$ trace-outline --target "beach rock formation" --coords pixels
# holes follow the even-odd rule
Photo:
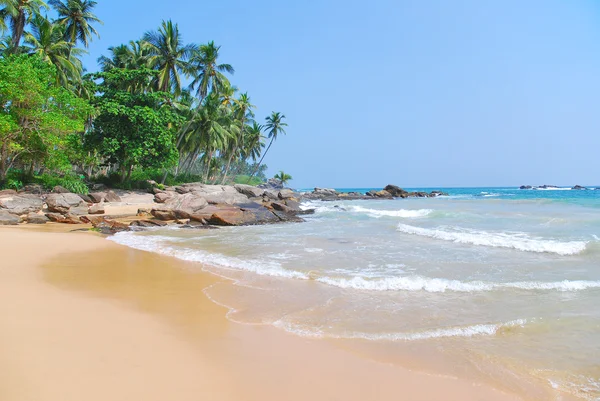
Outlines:
[[[333,189],[321,188],[315,188],[312,192],[302,194],[302,199],[311,200],[334,201],[338,200],[383,199],[403,198],[414,197],[428,197],[447,196],[448,194],[441,191],[433,191],[429,193],[425,192],[409,192],[395,185],[387,185],[384,189],[379,191],[373,190],[369,191],[365,194],[355,192],[343,193],[337,191]]]
[[[266,190],[262,188],[249,185],[241,184],[237,184],[233,186],[238,192],[250,198],[262,197]]]
[[[49,220],[44,214],[36,213],[29,213],[25,219],[25,221],[29,224],[46,224]]]
[[[587,188],[579,185],[575,185],[575,186],[571,188],[574,190],[587,190]]]
[[[285,187],[284,186],[281,180],[275,178],[271,178],[265,183],[258,185],[258,188],[267,189],[282,189]]]
[[[17,225],[19,224],[21,219],[15,215],[8,212],[4,210],[0,209],[0,225]]]
[[[518,188],[522,189],[530,189],[534,188],[530,185],[523,185]]]
[[[46,198],[46,202],[49,212],[65,214],[69,212],[71,208],[86,207],[86,211],[78,214],[87,214],[87,203],[82,200],[78,195],[71,193],[50,193]]]
[[[43,202],[39,196],[31,194],[18,194],[14,191],[1,191],[4,193],[0,193],[0,209],[14,215],[20,216],[28,213],[40,211],[43,206]]]

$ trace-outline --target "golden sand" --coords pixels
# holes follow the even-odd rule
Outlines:
[[[198,265],[117,245],[94,233],[77,231],[75,226],[46,225],[42,227],[0,227],[0,401],[72,401],[261,400],[320,401],[417,400],[515,400],[519,398],[470,381],[415,372],[396,365],[377,362],[340,348],[328,341],[299,338],[268,326],[251,326],[230,322],[226,317],[227,310],[209,300],[201,290],[223,279],[200,271]]]

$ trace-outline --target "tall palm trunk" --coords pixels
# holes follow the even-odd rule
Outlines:
[[[236,141],[236,143],[228,160],[224,174],[221,184],[222,185],[224,185],[228,174],[233,157],[237,154],[239,148],[240,148],[239,144],[243,141],[244,125],[245,120],[242,116],[241,123],[240,136],[239,141]]]
[[[205,184],[206,183],[208,182],[208,178],[210,173],[211,163],[213,155],[214,150],[210,150],[208,153],[208,156],[206,170],[204,180]]]
[[[18,47],[24,32],[25,24],[26,20],[24,11],[20,8],[19,13],[15,19],[13,29],[12,36],[12,45],[15,51]]]
[[[264,158],[268,152],[274,140],[274,137],[272,137],[267,148],[259,161],[259,162],[253,173],[252,173],[248,179],[247,184],[250,182],[252,177],[257,173]]]

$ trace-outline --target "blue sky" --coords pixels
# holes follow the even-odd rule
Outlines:
[[[213,40],[221,47],[221,61],[232,64],[237,71],[230,80],[253,99],[259,121],[274,110],[287,115],[287,136],[278,139],[265,159],[271,176],[281,169],[293,176],[292,186],[375,187],[392,183],[407,187],[446,186],[504,186],[526,184],[588,185],[600,183],[599,165],[600,153],[600,2],[593,0],[375,0],[370,2],[346,0],[292,2],[261,0],[250,1],[134,0],[98,0],[97,13],[105,25],[99,27],[102,39],[95,39],[84,62],[89,71],[97,69],[95,60],[109,47],[140,37],[145,31],[157,28],[163,18],[177,22],[186,42],[204,43]]]

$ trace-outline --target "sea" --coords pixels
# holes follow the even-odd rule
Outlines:
[[[228,319],[245,324],[270,325],[298,336],[329,341],[369,358],[437,374],[474,378],[474,382],[489,383],[530,400],[600,399],[600,190],[489,188],[413,188],[420,191],[442,190],[450,196],[385,200],[335,201],[309,201],[301,207],[316,210],[301,223],[199,230],[164,228],[115,234],[110,240],[141,250],[155,252],[198,263],[197,268],[229,279],[198,291],[229,308]],[[350,188],[337,190],[365,192],[373,188]]]

